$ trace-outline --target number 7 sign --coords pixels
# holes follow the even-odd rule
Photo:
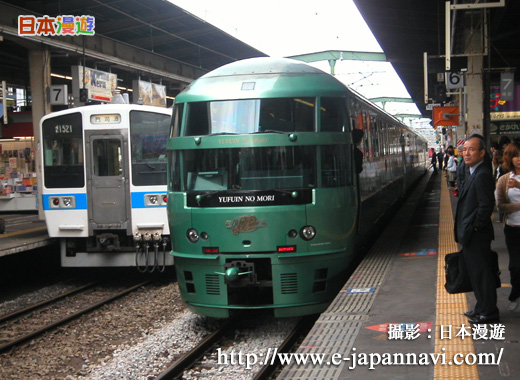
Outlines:
[[[68,105],[68,90],[67,85],[50,85],[49,90],[50,88],[49,95],[49,100],[51,105]]]
[[[513,101],[514,99],[514,73],[512,72],[503,72],[502,74],[501,72],[500,85],[500,93],[501,91],[500,99],[502,100],[509,101]]]

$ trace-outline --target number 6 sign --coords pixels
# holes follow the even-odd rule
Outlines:
[[[448,89],[452,89],[463,88],[464,86],[464,78],[462,73],[452,72],[447,72],[445,76],[446,80],[446,88]]]

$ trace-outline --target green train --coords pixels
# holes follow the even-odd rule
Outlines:
[[[216,317],[227,317],[235,311],[247,309],[272,309],[276,318],[310,314],[324,311],[345,282],[347,269],[353,258],[356,241],[365,234],[427,169],[427,143],[404,125],[352,91],[329,74],[303,63],[288,59],[252,58],[223,66],[199,78],[176,97],[169,142],[168,199],[167,207],[175,266],[182,298],[189,307],[199,314]],[[363,131],[358,147],[353,143],[354,130]],[[359,162],[359,150],[363,152],[363,163]]]

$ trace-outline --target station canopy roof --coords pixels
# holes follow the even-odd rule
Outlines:
[[[389,60],[393,65],[414,101],[425,116],[432,115],[425,109],[424,96],[423,52],[427,52],[430,57],[442,57],[445,53],[445,0],[353,0]],[[454,28],[452,32],[452,54],[461,54],[466,47],[467,36],[464,32],[471,23],[487,22],[489,26],[490,47],[488,56],[484,57],[484,71],[490,73],[490,82],[498,84],[500,71],[509,70],[516,71],[520,66],[520,51],[517,46],[520,39],[520,28],[518,24],[520,17],[520,0],[505,0],[505,7],[488,8],[485,19],[482,10],[459,10],[451,13]],[[499,3],[499,0],[451,0],[451,4]],[[517,73],[517,82],[520,76]]]
[[[166,0],[76,0],[72,1],[60,0],[35,1],[31,0],[0,0],[0,9],[5,6],[21,15],[47,16],[71,15],[76,16],[87,15],[95,17],[95,35],[109,41],[113,40],[155,55],[193,68],[194,77],[197,77],[222,65],[238,60],[253,57],[261,57],[266,55]],[[27,43],[23,42],[24,37],[17,38],[12,35],[0,42],[0,72],[11,77],[11,82],[29,83],[28,74]],[[63,74],[70,75],[70,66],[81,63],[81,48],[78,52],[64,51],[51,45],[52,70],[63,70]],[[116,66],[102,61],[87,58],[87,66],[97,65],[100,70],[110,71],[107,68]],[[0,29],[2,24],[17,27],[18,21],[13,15],[12,20],[5,21],[5,17],[1,18]],[[65,37],[56,36],[54,40],[63,41]],[[142,72],[145,78],[157,79]],[[128,75],[135,78],[135,70]],[[125,70],[124,64],[117,68]],[[73,37],[81,40],[82,37]]]

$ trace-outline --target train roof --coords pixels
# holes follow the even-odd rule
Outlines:
[[[42,120],[57,116],[68,114],[75,112],[88,111],[89,113],[114,112],[122,111],[127,110],[139,110],[151,112],[164,113],[172,114],[172,108],[166,108],[154,106],[133,104],[115,104],[109,103],[105,104],[90,105],[78,107],[70,108],[64,110],[53,112],[44,116]]]
[[[346,86],[328,73],[302,62],[290,59],[262,57],[242,60],[225,65],[206,74],[192,83],[181,93],[176,98],[176,103],[196,101],[286,97],[345,96],[348,90]]]
[[[209,101],[293,97],[313,97],[320,96],[343,97],[350,93],[360,101],[364,103],[366,108],[391,120],[412,133],[417,134],[416,132],[357,92],[351,89],[331,75],[321,70],[303,62],[286,58],[261,57],[241,60],[220,67],[206,74],[190,84],[187,88],[176,97],[175,103],[180,103],[204,101]]]

